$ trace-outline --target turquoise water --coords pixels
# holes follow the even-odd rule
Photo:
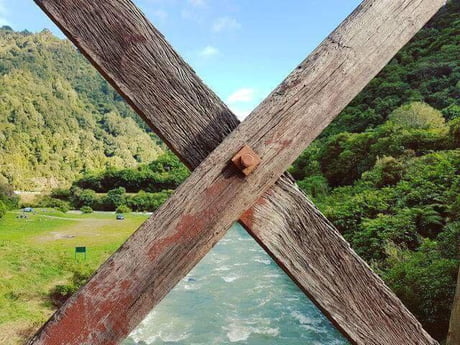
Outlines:
[[[125,345],[220,345],[229,344],[268,345],[297,345],[301,344],[316,345],[340,345],[348,343],[332,325],[298,288],[245,231],[239,225],[235,225],[226,236],[191,272],[147,317],[122,344]]]

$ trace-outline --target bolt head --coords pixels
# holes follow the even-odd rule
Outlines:
[[[241,165],[245,168],[251,167],[256,162],[255,157],[248,153],[241,155],[240,159]]]
[[[246,176],[252,173],[261,162],[260,158],[249,146],[245,145],[236,154],[232,159],[232,162],[236,168],[237,168]]]

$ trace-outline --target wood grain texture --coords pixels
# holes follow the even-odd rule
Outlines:
[[[452,307],[452,311],[451,315],[449,328],[446,345],[460,345],[460,270],[459,270],[457,282],[456,292],[453,303]]]
[[[163,39],[128,1],[100,2],[79,1],[74,5],[68,1],[39,1],[40,5],[53,17],[80,48],[149,123],[167,141],[192,169],[237,125],[237,121],[224,105],[203,85],[188,66],[172,51]],[[327,314],[354,342],[362,344],[430,344],[434,343],[421,329],[417,322],[369,269],[344,243],[340,236],[291,183],[282,181],[244,217],[245,223],[284,268]],[[126,244],[64,308],[54,316],[31,343],[61,344],[64,338],[69,343],[112,344],[129,331],[140,319],[206,252],[225,231],[217,219],[218,229],[204,231],[205,224],[194,224],[204,216],[219,217],[202,210],[201,215],[189,215],[176,225],[177,233],[170,237],[157,226],[166,225],[150,220],[129,241],[134,247],[141,243],[154,248],[155,260],[148,265],[158,269],[162,262],[165,266],[161,272],[145,267],[140,268],[127,258],[133,257],[141,265],[146,258],[143,252]],[[284,116],[280,119],[273,113],[269,116],[286,124],[288,116],[315,102],[310,96],[310,104],[298,105],[315,90],[331,89],[327,79],[311,77],[320,67],[334,78],[346,78],[348,68],[358,74],[358,63],[347,65],[348,58],[354,59],[356,51],[385,49],[380,66],[373,66],[374,59],[360,71],[365,75],[370,69],[372,74],[357,80],[363,85],[434,12],[441,2],[436,3],[400,1],[396,2],[368,1],[336,32],[326,40],[321,48],[294,73],[293,77],[279,87],[258,111],[260,115],[274,104]],[[379,21],[384,39],[380,42],[353,47],[353,35],[346,35],[354,26],[371,25],[380,14],[391,17],[392,10],[401,16],[389,21],[396,33]],[[203,187],[223,204],[230,199],[230,205],[239,204],[238,195],[225,200],[230,193],[223,192],[233,184],[246,189],[247,182],[235,177],[233,170],[226,168],[223,183],[230,181],[228,186],[214,184],[214,188],[201,184],[193,192]],[[345,298],[339,292],[352,290],[363,281],[352,277],[335,282],[334,274],[366,271],[370,280],[361,287],[369,293]],[[332,246],[321,262],[315,262],[314,252],[307,245],[323,238],[322,230],[329,232]],[[286,260],[297,261],[298,257],[290,257],[288,241],[276,241],[267,234],[266,238],[274,243],[266,243],[263,235],[273,231],[275,237],[290,235],[305,259],[297,265],[287,265]],[[276,132],[264,144],[276,152],[285,150],[291,143]],[[289,206],[309,210],[301,222],[290,222]],[[312,107],[317,111],[341,109],[334,101],[345,103],[349,101],[331,94],[329,100],[334,102],[333,106]],[[389,310],[406,323],[413,334],[394,326]],[[174,218],[186,215],[185,210],[159,212],[156,217]],[[277,220],[270,223],[280,225],[274,230],[260,223],[260,219],[269,218],[272,211]],[[311,141],[334,115],[328,114],[306,141]],[[122,279],[115,281],[113,286],[109,283],[114,267]],[[211,159],[201,170],[202,176],[209,176],[208,166],[214,164]],[[351,259],[337,265],[334,260],[348,255]],[[318,273],[333,264],[332,275]],[[341,56],[342,49],[347,52],[339,65],[335,60]],[[216,164],[222,164],[225,159],[219,154],[215,160]],[[297,236],[300,232],[305,238],[315,237],[311,243]],[[174,268],[168,260],[173,257],[179,260]],[[230,146],[239,144],[244,141],[238,136]],[[376,309],[368,321],[367,308]],[[366,35],[355,27],[355,33],[360,38]],[[75,329],[76,320],[82,321],[79,329]],[[259,192],[270,184],[262,182]],[[290,230],[285,224],[296,225],[296,229]],[[386,3],[390,9],[379,13]],[[374,33],[367,28],[369,41]],[[298,86],[308,79],[311,85]],[[318,274],[308,274],[312,266]],[[283,205],[290,197],[294,203]],[[302,113],[314,118],[314,112]],[[133,277],[148,279],[145,283]],[[136,275],[126,274],[131,268]],[[355,93],[365,85],[353,89]],[[270,127],[270,121],[261,127]],[[125,314],[126,305],[132,305]],[[359,312],[347,313],[353,308]],[[325,287],[322,292],[316,286]],[[394,45],[392,39],[400,40]],[[71,322],[76,315],[81,316]]]

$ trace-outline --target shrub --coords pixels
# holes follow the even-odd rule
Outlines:
[[[69,205],[67,204],[69,203],[63,202],[62,205],[58,206],[57,209],[58,210],[63,213],[65,213],[69,211],[70,209]]]
[[[69,201],[70,195],[71,194],[69,189],[59,188],[52,190],[50,195],[52,198],[59,199],[65,201]]]
[[[70,210],[70,206],[68,202],[58,199],[53,198],[49,196],[42,196],[38,201],[36,205],[37,207],[50,208],[54,208],[64,213],[65,213]]]
[[[443,115],[449,120],[454,120],[452,119],[460,118],[460,106],[455,104],[453,104],[448,107],[444,108],[442,111]]]
[[[97,202],[97,196],[96,192],[90,189],[82,189],[78,187],[72,187],[70,190],[70,199],[72,203],[73,206],[78,209],[84,206],[94,207],[94,206]]]
[[[443,232],[438,235],[436,239],[437,240],[440,253],[442,253],[442,257],[449,259],[460,260],[460,222],[454,222],[449,224],[445,227]]]
[[[325,195],[328,193],[329,189],[328,183],[326,178],[322,176],[313,176],[305,178],[305,179],[298,182],[299,187],[309,195],[315,198]]]
[[[80,208],[80,211],[85,214],[88,214],[93,213],[93,209],[91,207],[87,206],[84,206]]]
[[[56,285],[51,291],[49,295],[50,298],[53,305],[58,308],[62,306],[68,298],[70,298],[74,292],[76,292],[73,285],[71,284],[67,284],[69,285]]]
[[[159,192],[166,189],[174,189],[182,183],[189,174],[188,170],[178,159],[173,153],[165,153],[149,164],[140,165],[136,168],[122,169],[121,170],[112,168],[100,173],[87,174],[74,183],[74,187],[84,188],[88,188],[101,193],[121,187],[125,188],[127,192],[134,193],[143,190],[150,192]]]
[[[14,192],[12,187],[6,184],[0,183],[0,200],[4,205],[6,209],[10,209],[17,208],[19,203],[19,198]]]
[[[412,102],[398,108],[391,113],[389,117],[390,121],[404,128],[424,129],[435,128],[441,128],[445,127],[445,119],[440,111],[423,102]]]
[[[124,205],[126,205],[126,192],[125,188],[121,187],[119,187],[108,191],[107,195],[100,199],[100,200],[97,206],[99,210],[111,211],[116,210],[119,206]]]
[[[6,214],[7,208],[5,204],[1,201],[0,202],[0,218],[1,218]]]
[[[426,330],[437,339],[443,339],[447,333],[449,322],[450,311],[455,291],[456,282],[458,271],[458,261],[451,259],[446,259],[442,257],[439,250],[434,242],[427,240],[419,250],[414,252],[408,251],[402,251],[402,258],[390,258],[389,261],[391,268],[383,274],[383,278],[387,283],[403,302],[419,319]]]
[[[457,118],[449,122],[449,135],[452,142],[454,148],[456,148],[460,147],[460,117]]]
[[[400,214],[394,215],[389,215],[379,214],[375,219],[364,219],[360,226],[361,229],[353,234],[352,240],[352,244],[355,250],[364,258],[369,261],[375,260],[380,261],[385,259],[387,255],[386,250],[387,244],[393,244],[401,248],[407,248],[413,250],[419,246],[419,237],[416,231],[416,227],[410,215],[402,212]]]
[[[130,213],[132,211],[128,206],[124,205],[121,205],[117,207],[115,212],[119,214],[124,213]]]
[[[381,188],[381,187],[394,185],[401,180],[403,173],[404,168],[402,163],[390,156],[377,159],[377,161],[373,169],[364,173],[362,176],[362,180],[372,182],[375,187]]]
[[[138,211],[150,211],[152,212],[159,208],[167,199],[170,195],[172,191],[164,191],[157,193],[148,193],[141,191],[133,196],[127,199],[127,205],[132,209]]]
[[[66,300],[72,296],[80,287],[86,283],[91,275],[91,271],[87,268],[79,269],[74,270],[71,282],[69,284],[57,285],[50,291],[49,296],[51,300],[52,304],[58,308],[64,304]]]

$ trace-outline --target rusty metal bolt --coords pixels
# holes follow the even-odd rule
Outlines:
[[[256,160],[254,156],[248,153],[241,155],[240,159],[241,165],[245,168],[252,167],[250,166],[254,165]]]
[[[245,145],[232,159],[233,164],[246,176],[247,176],[254,171],[256,167],[260,164],[261,160],[258,156],[249,146]]]

